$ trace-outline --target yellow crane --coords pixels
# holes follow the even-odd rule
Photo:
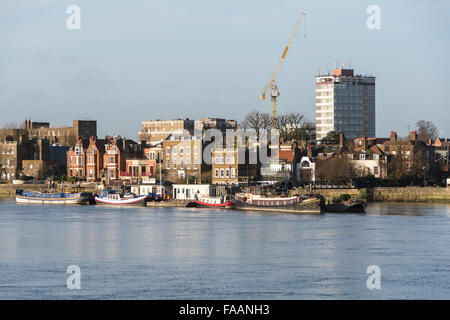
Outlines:
[[[270,87],[271,102],[272,122],[272,128],[275,128],[276,116],[276,99],[280,94],[280,93],[275,83],[275,80],[279,72],[288,50],[292,43],[305,17],[306,13],[302,12],[299,20],[298,21],[293,33],[289,39],[288,43],[273,73],[272,74],[270,79],[260,96],[261,101],[266,99],[266,95]]]

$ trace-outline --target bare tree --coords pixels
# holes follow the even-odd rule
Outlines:
[[[315,138],[315,127],[314,123],[305,120],[304,114],[298,113],[293,113],[279,114],[275,121],[275,127],[279,130],[280,138],[290,140],[310,140]],[[251,111],[245,118],[240,127],[244,129],[255,129],[259,139],[259,130],[262,129],[269,131],[271,129],[272,121],[271,115],[267,113],[261,113],[257,111]]]
[[[418,138],[418,140],[428,143],[428,142],[430,138],[433,142],[438,136],[438,131],[436,127],[431,121],[421,120],[416,123]]]
[[[318,159],[316,167],[316,177],[319,181],[327,183],[340,182],[351,182],[353,179],[367,175],[364,169],[358,167],[353,164],[349,159],[340,157],[332,157],[334,158]]]
[[[5,123],[2,127],[2,129],[21,129],[22,127],[22,126],[14,122],[9,122]]]

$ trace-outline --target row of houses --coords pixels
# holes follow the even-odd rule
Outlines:
[[[284,181],[288,179],[301,183],[321,180],[325,177],[343,168],[332,168],[332,159],[340,159],[351,163],[363,175],[372,175],[378,178],[386,178],[390,175],[400,176],[409,172],[417,174],[418,170],[425,174],[438,164],[447,174],[450,149],[450,142],[446,139],[438,138],[434,141],[423,142],[419,140],[415,131],[410,132],[408,138],[401,138],[393,131],[388,138],[374,138],[360,137],[347,142],[341,133],[337,143],[313,143],[305,141],[281,141],[278,149],[268,149],[269,154],[273,159],[266,163],[262,163],[259,158],[254,164],[249,163],[250,152],[257,146],[247,145],[243,154],[236,148],[227,148],[219,144],[211,149],[206,149],[209,143],[204,140],[206,129],[217,129],[224,135],[228,129],[237,129],[237,123],[233,120],[205,118],[198,121],[183,119],[144,121],[137,142],[118,136],[101,138],[97,138],[95,121],[73,121],[73,127],[51,128],[48,123],[25,121],[22,129],[4,129],[0,133],[0,178],[11,180],[23,175],[39,178],[58,175],[65,175],[89,181],[113,181],[131,182],[147,177],[152,177],[166,181],[184,183],[237,184],[256,180],[275,181]]]

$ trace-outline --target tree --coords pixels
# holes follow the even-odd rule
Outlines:
[[[267,113],[261,113],[255,110],[248,114],[247,114],[243,121],[240,125],[241,128],[245,130],[251,129],[255,130],[258,140],[259,138],[259,131],[261,130],[265,130],[269,131],[271,127],[271,116]]]
[[[293,140],[310,140],[315,139],[315,127],[314,123],[307,121],[303,114],[291,112],[291,113],[282,114],[278,115],[275,121],[275,128],[279,131],[280,139]],[[267,113],[261,113],[257,111],[252,111],[251,113],[247,114],[240,126],[243,130],[252,129],[256,131],[257,138],[259,139],[259,130],[266,130],[270,132],[272,121],[271,115]]]
[[[2,127],[2,129],[20,129],[23,127],[18,124],[14,122],[9,122],[5,123]]]
[[[329,131],[325,137],[323,139],[322,137],[322,142],[326,144],[338,144],[339,142],[339,133],[335,131]]]
[[[416,123],[418,138],[418,140],[428,143],[429,139],[430,139],[434,142],[438,136],[438,131],[435,125],[430,121],[421,120]]]
[[[356,178],[361,177],[368,174],[361,168],[355,166],[349,159],[340,157],[334,157],[332,158],[321,159],[317,161],[316,170],[316,177],[318,181],[327,183],[340,182],[349,182]]]

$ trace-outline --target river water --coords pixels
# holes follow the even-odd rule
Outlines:
[[[0,299],[417,299],[450,299],[450,204],[369,204],[366,214],[334,214],[312,215],[256,213],[231,210],[216,210],[188,208],[115,208],[99,206],[64,206],[18,205],[12,200],[1,200],[0,205]],[[77,265],[81,271],[80,289],[68,289],[67,280],[70,274],[66,273],[68,265]],[[380,289],[369,289],[366,283],[369,276],[366,269],[372,265],[378,266],[380,271]]]

